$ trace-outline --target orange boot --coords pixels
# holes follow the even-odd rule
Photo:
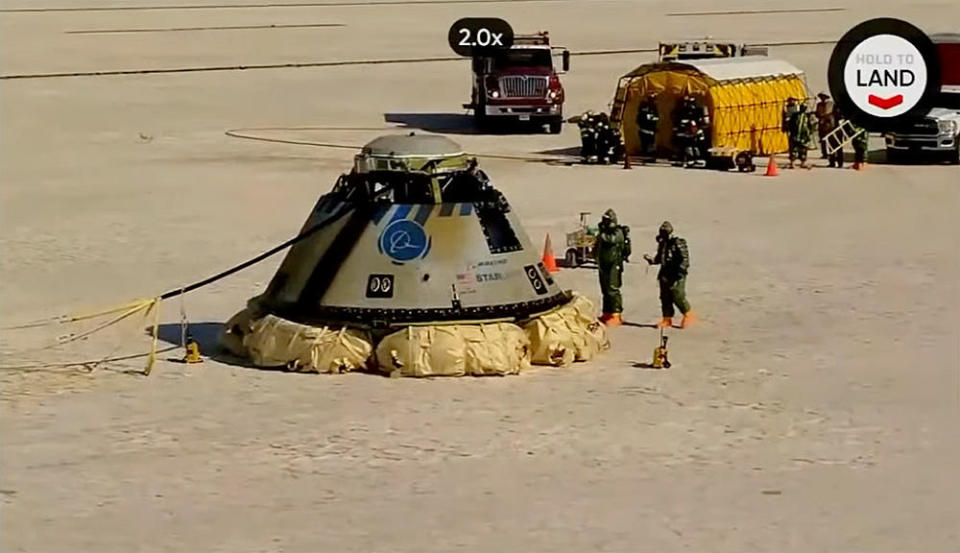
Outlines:
[[[657,325],[658,328],[668,328],[672,327],[672,318],[668,317],[663,317],[659,323]]]
[[[622,319],[620,313],[602,313],[604,314],[600,317],[600,321],[607,326],[618,326],[622,325]]]
[[[697,320],[696,314],[691,310],[684,314],[680,327],[683,328],[687,328]]]

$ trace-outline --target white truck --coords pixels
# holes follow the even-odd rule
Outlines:
[[[661,62],[680,61],[694,59],[703,59],[745,56],[768,56],[768,46],[739,44],[734,42],[717,40],[708,37],[703,39],[660,42],[658,49],[658,60]]]
[[[941,67],[941,90],[934,108],[921,120],[914,123],[907,128],[885,133],[887,156],[889,161],[894,162],[919,159],[923,157],[941,157],[953,164],[960,164],[960,33],[932,34],[931,39],[937,46],[939,52]]]

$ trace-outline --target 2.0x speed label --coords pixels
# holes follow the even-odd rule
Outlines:
[[[513,44],[514,34],[510,25],[504,20],[497,18],[462,18],[453,24],[448,33],[448,42],[455,53],[462,56],[471,57],[479,52],[500,49],[507,49]]]

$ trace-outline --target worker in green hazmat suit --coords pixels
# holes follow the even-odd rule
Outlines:
[[[855,134],[852,143],[854,151],[854,161],[853,168],[856,170],[862,170],[866,164],[866,156],[869,144],[869,136],[866,130],[858,126],[851,124],[852,128],[851,133]]]
[[[599,270],[599,278],[602,296],[602,302],[603,314],[600,320],[608,326],[616,326],[622,324],[622,298],[620,290],[624,265],[629,259],[631,252],[631,246],[628,227],[618,224],[617,216],[613,209],[608,209],[604,214],[599,224],[595,248],[595,257]]]
[[[644,259],[651,265],[656,264],[660,265],[658,276],[662,314],[662,318],[658,326],[671,328],[675,304],[684,316],[680,328],[687,328],[695,319],[695,314],[686,298],[685,283],[689,267],[690,256],[685,239],[673,235],[673,227],[669,221],[665,221],[660,227],[656,238],[658,245],[655,257],[644,255]]]
[[[807,104],[800,104],[798,109],[791,115],[787,123],[789,146],[789,167],[794,168],[795,160],[800,159],[800,168],[808,168],[807,163],[807,156],[811,134],[811,126],[812,120],[807,110]]]

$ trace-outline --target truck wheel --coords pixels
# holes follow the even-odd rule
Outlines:
[[[889,148],[886,149],[887,162],[893,164],[899,164],[903,162],[903,157],[900,151]]]
[[[954,149],[949,158],[949,163],[955,165],[960,164],[960,136],[955,137],[956,144]]]
[[[556,119],[550,120],[549,125],[549,134],[557,134],[561,133],[562,127],[563,122],[561,117],[561,119]]]
[[[476,129],[482,133],[489,132],[492,126],[491,117],[486,114],[486,105],[481,103],[474,107],[474,125]]]
[[[489,119],[484,113],[477,111],[474,115],[474,125],[476,129],[481,132],[486,132],[489,128]]]
[[[564,267],[572,268],[579,267],[581,263],[580,262],[579,255],[575,249],[568,249],[565,254],[564,263]]]

